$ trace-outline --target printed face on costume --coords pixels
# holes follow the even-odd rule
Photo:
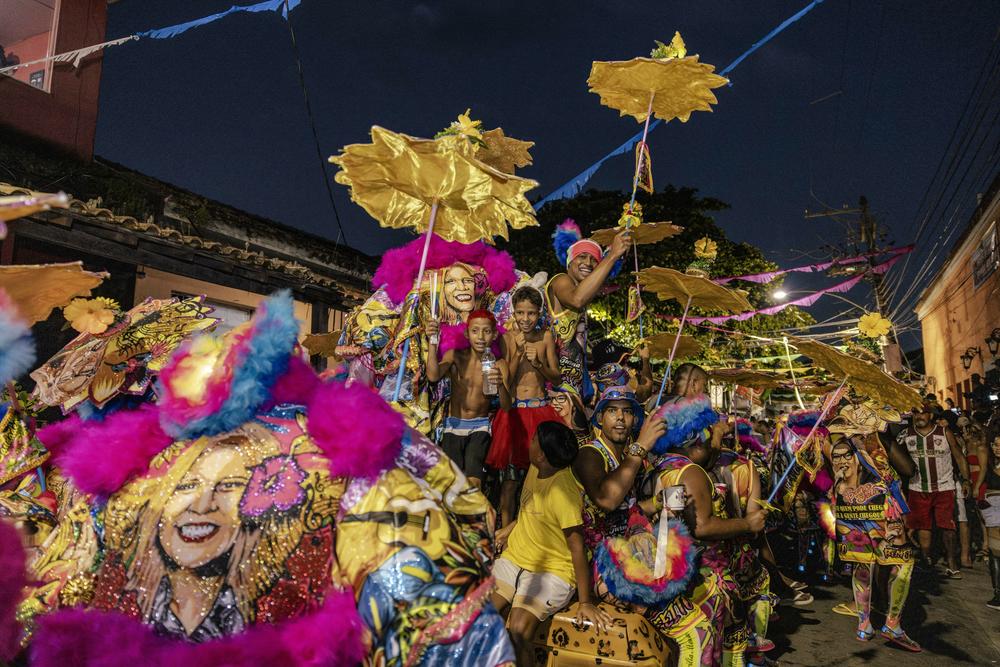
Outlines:
[[[548,395],[549,397],[551,406],[567,426],[573,428],[573,414],[574,408],[572,399],[568,393],[562,392],[550,391]]]
[[[602,434],[611,442],[615,444],[626,444],[632,432],[636,417],[632,402],[625,400],[609,401],[602,411],[600,417],[600,423]]]
[[[159,528],[159,541],[168,557],[182,568],[191,569],[205,565],[226,553],[232,546],[239,531],[240,521],[238,514],[240,500],[248,483],[247,469],[238,451],[230,447],[215,447],[205,451],[176,486],[164,508]]]
[[[466,314],[475,309],[475,294],[476,280],[471,271],[464,266],[457,264],[447,269],[443,278],[443,293],[446,304],[456,312]]]
[[[858,471],[858,464],[857,457],[847,444],[839,444],[832,449],[831,456],[834,476],[838,479],[852,484],[856,479]]]
[[[513,315],[519,329],[523,333],[528,333],[535,330],[540,317],[540,312],[538,307],[529,300],[524,299],[514,304],[514,310]]]
[[[469,321],[466,331],[466,336],[470,342],[470,346],[479,354],[482,354],[488,350],[496,337],[496,330],[493,323],[489,320],[484,318],[476,318]]]
[[[569,262],[567,269],[568,274],[577,282],[582,281],[593,272],[599,262],[594,256],[587,253],[581,253]]]

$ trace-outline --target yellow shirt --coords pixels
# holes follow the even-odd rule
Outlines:
[[[537,467],[531,465],[525,481],[519,517],[508,539],[508,547],[501,555],[519,567],[532,572],[546,572],[558,576],[572,586],[576,584],[572,559],[563,529],[582,525],[582,492],[569,468],[562,469],[552,476],[539,480]]]

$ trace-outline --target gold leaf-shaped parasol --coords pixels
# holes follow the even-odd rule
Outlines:
[[[814,364],[841,378],[847,377],[847,382],[861,394],[878,402],[901,411],[908,411],[922,404],[920,393],[892,377],[871,363],[845,354],[830,346],[815,340],[789,337],[789,341],[803,354],[810,358]]]
[[[683,231],[683,227],[675,225],[670,222],[652,222],[640,224],[630,228],[633,240],[638,245],[652,244],[674,236]],[[602,246],[609,246],[617,234],[623,231],[623,227],[614,227],[596,230],[590,238]]]
[[[684,56],[683,42],[675,34],[675,42],[680,41],[680,50],[663,51],[664,55],[674,53],[674,57],[641,57],[626,61],[594,61],[588,81],[590,91],[599,95],[602,104],[619,111],[622,116],[630,115],[640,122],[646,121],[648,111],[665,122],[676,118],[686,123],[693,111],[711,111],[711,105],[718,102],[712,90],[728,83],[727,78],[714,74],[715,66],[699,62],[699,55]]]
[[[16,265],[0,266],[0,288],[6,292],[15,304],[22,319],[30,325],[47,319],[53,308],[64,306],[76,297],[89,295],[91,290],[102,282],[109,274],[85,271],[81,262],[41,265]]]
[[[655,359],[668,360],[677,336],[676,332],[663,332],[648,337],[645,342],[650,351],[650,356]],[[687,358],[696,357],[701,354],[704,348],[702,344],[693,336],[681,335],[677,343],[675,358]]]
[[[319,334],[310,334],[306,336],[302,343],[311,355],[316,355],[329,358],[339,359],[336,351],[341,335],[341,330]]]
[[[40,211],[48,210],[53,207],[66,207],[69,203],[69,197],[64,193],[34,193],[27,195],[17,195],[0,197],[0,221],[8,221]]]
[[[536,142],[525,141],[506,136],[502,128],[496,128],[482,133],[482,140],[485,145],[480,147],[476,155],[480,161],[505,174],[514,174],[516,168],[523,168],[532,164],[532,160],[529,150]]]
[[[752,307],[743,294],[724,287],[702,277],[689,275],[672,269],[660,267],[651,267],[639,271],[638,278],[643,289],[656,293],[661,300],[673,299],[684,305],[690,298],[690,305],[705,310],[738,313],[749,311]]]
[[[375,126],[371,129],[372,143],[347,145],[340,154],[329,159],[342,168],[334,179],[350,188],[351,198],[386,228],[412,228],[422,233],[432,227],[434,233],[448,240],[470,243],[480,240],[491,242],[494,236],[508,238],[508,223],[514,230],[537,225],[533,209],[524,194],[538,184],[534,181],[503,173],[477,158],[477,145],[461,134],[445,135],[433,140],[416,138]],[[432,210],[436,204],[436,216],[432,223]]]
[[[745,368],[720,368],[709,371],[709,375],[711,379],[721,383],[731,384],[760,389],[776,388],[781,384],[784,378],[777,374]]]

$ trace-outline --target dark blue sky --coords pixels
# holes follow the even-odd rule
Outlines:
[[[843,238],[843,227],[829,219],[803,220],[803,210],[855,203],[862,192],[899,243],[913,240],[919,204],[997,34],[1000,4],[979,0],[919,1],[827,0],[745,61],[730,75],[734,85],[719,90],[714,114],[696,113],[687,124],[672,122],[650,134],[655,183],[693,186],[733,206],[716,218],[731,238],[755,243],[782,265],[804,262],[800,253]],[[636,131],[639,125],[602,106],[585,85],[591,61],[646,56],[655,39],[667,40],[680,29],[690,50],[721,69],[783,20],[807,4],[806,0],[762,2],[722,1],[434,2],[304,0],[292,15],[324,157],[348,143],[365,142],[372,123],[419,136],[431,136],[469,106],[486,127],[502,126],[509,135],[536,141],[533,165],[522,173],[541,182],[537,195],[547,194]],[[103,157],[246,210],[335,239],[338,232],[322,180],[286,26],[276,14],[238,14],[169,40],[132,43],[106,51],[96,150]],[[124,0],[109,6],[108,38],[184,21],[228,8],[232,0]],[[406,237],[383,230],[350,200],[345,187],[333,185],[348,244],[375,255]],[[597,188],[623,188],[631,183],[631,158],[610,161],[590,183]]]

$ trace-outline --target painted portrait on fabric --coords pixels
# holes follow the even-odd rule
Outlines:
[[[78,517],[73,532],[92,527],[103,540],[104,550],[99,559],[95,553],[96,576],[87,582],[88,559],[74,543],[56,544],[35,566],[39,577],[50,580],[40,593],[48,603],[82,601],[97,609],[118,611],[152,626],[158,634],[199,643],[235,634],[256,623],[276,623],[302,615],[320,606],[336,578],[333,545],[334,520],[344,481],[330,479],[326,462],[305,433],[306,415],[294,408],[276,409],[224,435],[174,443],[154,459],[147,474],[132,481],[110,497],[101,516],[88,527],[87,516]],[[62,549],[71,552],[76,568],[58,553]]]

